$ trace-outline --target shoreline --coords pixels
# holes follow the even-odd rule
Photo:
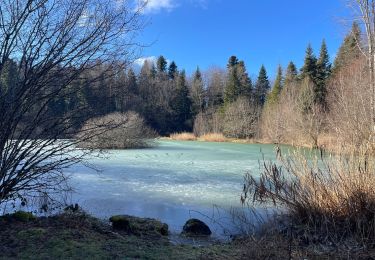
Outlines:
[[[197,139],[191,140],[181,140],[177,138],[167,137],[169,136],[165,136],[157,138],[158,140],[175,141],[195,142],[210,143],[224,143],[245,144],[254,144],[275,145],[280,145],[291,146],[297,148],[317,149],[318,148],[314,148],[312,145],[304,144],[284,143],[277,143],[264,139],[245,139],[229,138],[225,138],[227,139],[221,141],[211,140],[202,139],[198,137],[195,138]],[[328,149],[328,151],[332,151],[334,150]]]
[[[221,242],[205,243],[195,239],[193,243],[174,243],[170,234],[164,235],[154,228],[149,227],[157,222],[162,223],[156,220],[129,216],[131,220],[130,225],[132,230],[116,229],[107,221],[96,218],[81,211],[74,212],[66,211],[61,214],[47,217],[34,217],[31,213],[13,214],[6,217],[0,216],[0,237],[2,241],[0,259],[118,259],[178,259],[182,260],[205,259],[288,259],[292,256],[298,259],[318,259],[322,258],[329,259],[333,257],[351,257],[355,259],[360,256],[370,256],[375,252],[371,250],[362,250],[338,254],[337,250],[341,250],[339,245],[335,248],[326,248],[324,244],[310,244],[302,243],[297,237],[291,240],[287,233],[281,231],[258,234],[236,238],[229,242]]]

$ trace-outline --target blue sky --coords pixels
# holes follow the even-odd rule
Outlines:
[[[302,66],[306,47],[308,43],[312,44],[316,54],[318,54],[322,38],[326,39],[331,59],[333,59],[342,40],[350,26],[349,17],[350,10],[346,7],[345,0],[317,0],[311,1],[303,0],[165,0],[150,0],[149,7],[145,12],[145,17],[151,21],[141,35],[139,40],[143,43],[154,43],[149,47],[144,49],[142,55],[148,57],[163,55],[170,60],[174,60],[180,68],[184,68],[190,75],[198,65],[203,71],[211,66],[225,67],[228,59],[231,55],[235,55],[246,63],[249,73],[252,77],[256,76],[261,65],[265,65],[270,76],[274,77],[278,64],[286,66],[290,60],[294,61],[298,67]]]

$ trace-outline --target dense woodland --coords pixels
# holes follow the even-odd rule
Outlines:
[[[98,61],[92,69],[87,69],[65,89],[48,104],[48,113],[57,117],[66,118],[66,114],[74,112],[74,117],[70,116],[69,127],[78,129],[88,119],[116,112],[134,111],[141,115],[147,124],[163,136],[178,132],[193,131],[197,136],[209,133],[223,133],[226,137],[237,138],[260,138],[277,143],[290,143],[317,146],[321,144],[319,138],[337,133],[352,145],[357,145],[368,138],[371,120],[368,113],[370,96],[361,85],[366,84],[365,62],[360,51],[361,30],[356,22],[345,38],[332,65],[323,39],[319,54],[315,56],[313,48],[308,44],[303,67],[299,69],[291,61],[286,69],[279,66],[272,86],[265,67],[261,66],[257,79],[250,79],[245,63],[234,56],[229,58],[226,69],[213,68],[203,72],[198,68],[190,78],[183,69],[179,69],[174,60],[168,64],[166,58],[160,56],[156,62],[145,61],[139,73],[135,72],[131,65],[126,67]],[[21,66],[14,60],[8,60],[1,76],[1,93],[7,96],[10,106],[12,103],[12,90],[16,89]],[[65,68],[61,73],[74,73],[74,68]],[[348,127],[357,129],[348,131]]]

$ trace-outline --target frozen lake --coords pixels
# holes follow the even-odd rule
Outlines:
[[[158,141],[158,146],[149,149],[129,150],[118,150],[105,152],[108,158],[93,158],[90,163],[101,172],[78,165],[68,170],[72,177],[71,183],[75,191],[72,202],[77,203],[94,216],[106,218],[116,214],[126,214],[135,216],[156,218],[168,224],[173,232],[180,232],[186,220],[192,217],[197,217],[210,225],[215,235],[220,235],[223,230],[216,224],[204,216],[213,217],[224,222],[230,216],[225,210],[241,207],[240,197],[243,186],[244,174],[249,171],[255,174],[259,172],[259,162],[264,154],[265,159],[275,159],[275,145],[221,143]],[[216,210],[216,205],[222,209]]]

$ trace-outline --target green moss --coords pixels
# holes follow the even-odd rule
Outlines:
[[[47,234],[47,230],[43,228],[30,228],[26,230],[22,230],[18,232],[17,236],[21,239],[26,239],[33,238],[33,239],[42,237],[43,236],[46,234]]]
[[[113,228],[117,230],[122,230],[129,233],[136,235],[158,235],[167,236],[169,232],[168,231],[169,228],[168,225],[157,220],[148,218],[139,218],[131,216],[125,215],[117,215],[113,216],[109,219],[112,224]]]
[[[129,219],[125,218],[127,217],[122,216],[118,215],[120,216],[113,216],[109,219],[112,224],[112,226],[114,229],[121,230],[128,232],[132,232],[132,228]]]
[[[32,213],[23,211],[18,211],[12,214],[7,214],[1,217],[2,220],[9,221],[13,221],[28,222],[34,220],[36,220],[36,215],[35,217]]]

